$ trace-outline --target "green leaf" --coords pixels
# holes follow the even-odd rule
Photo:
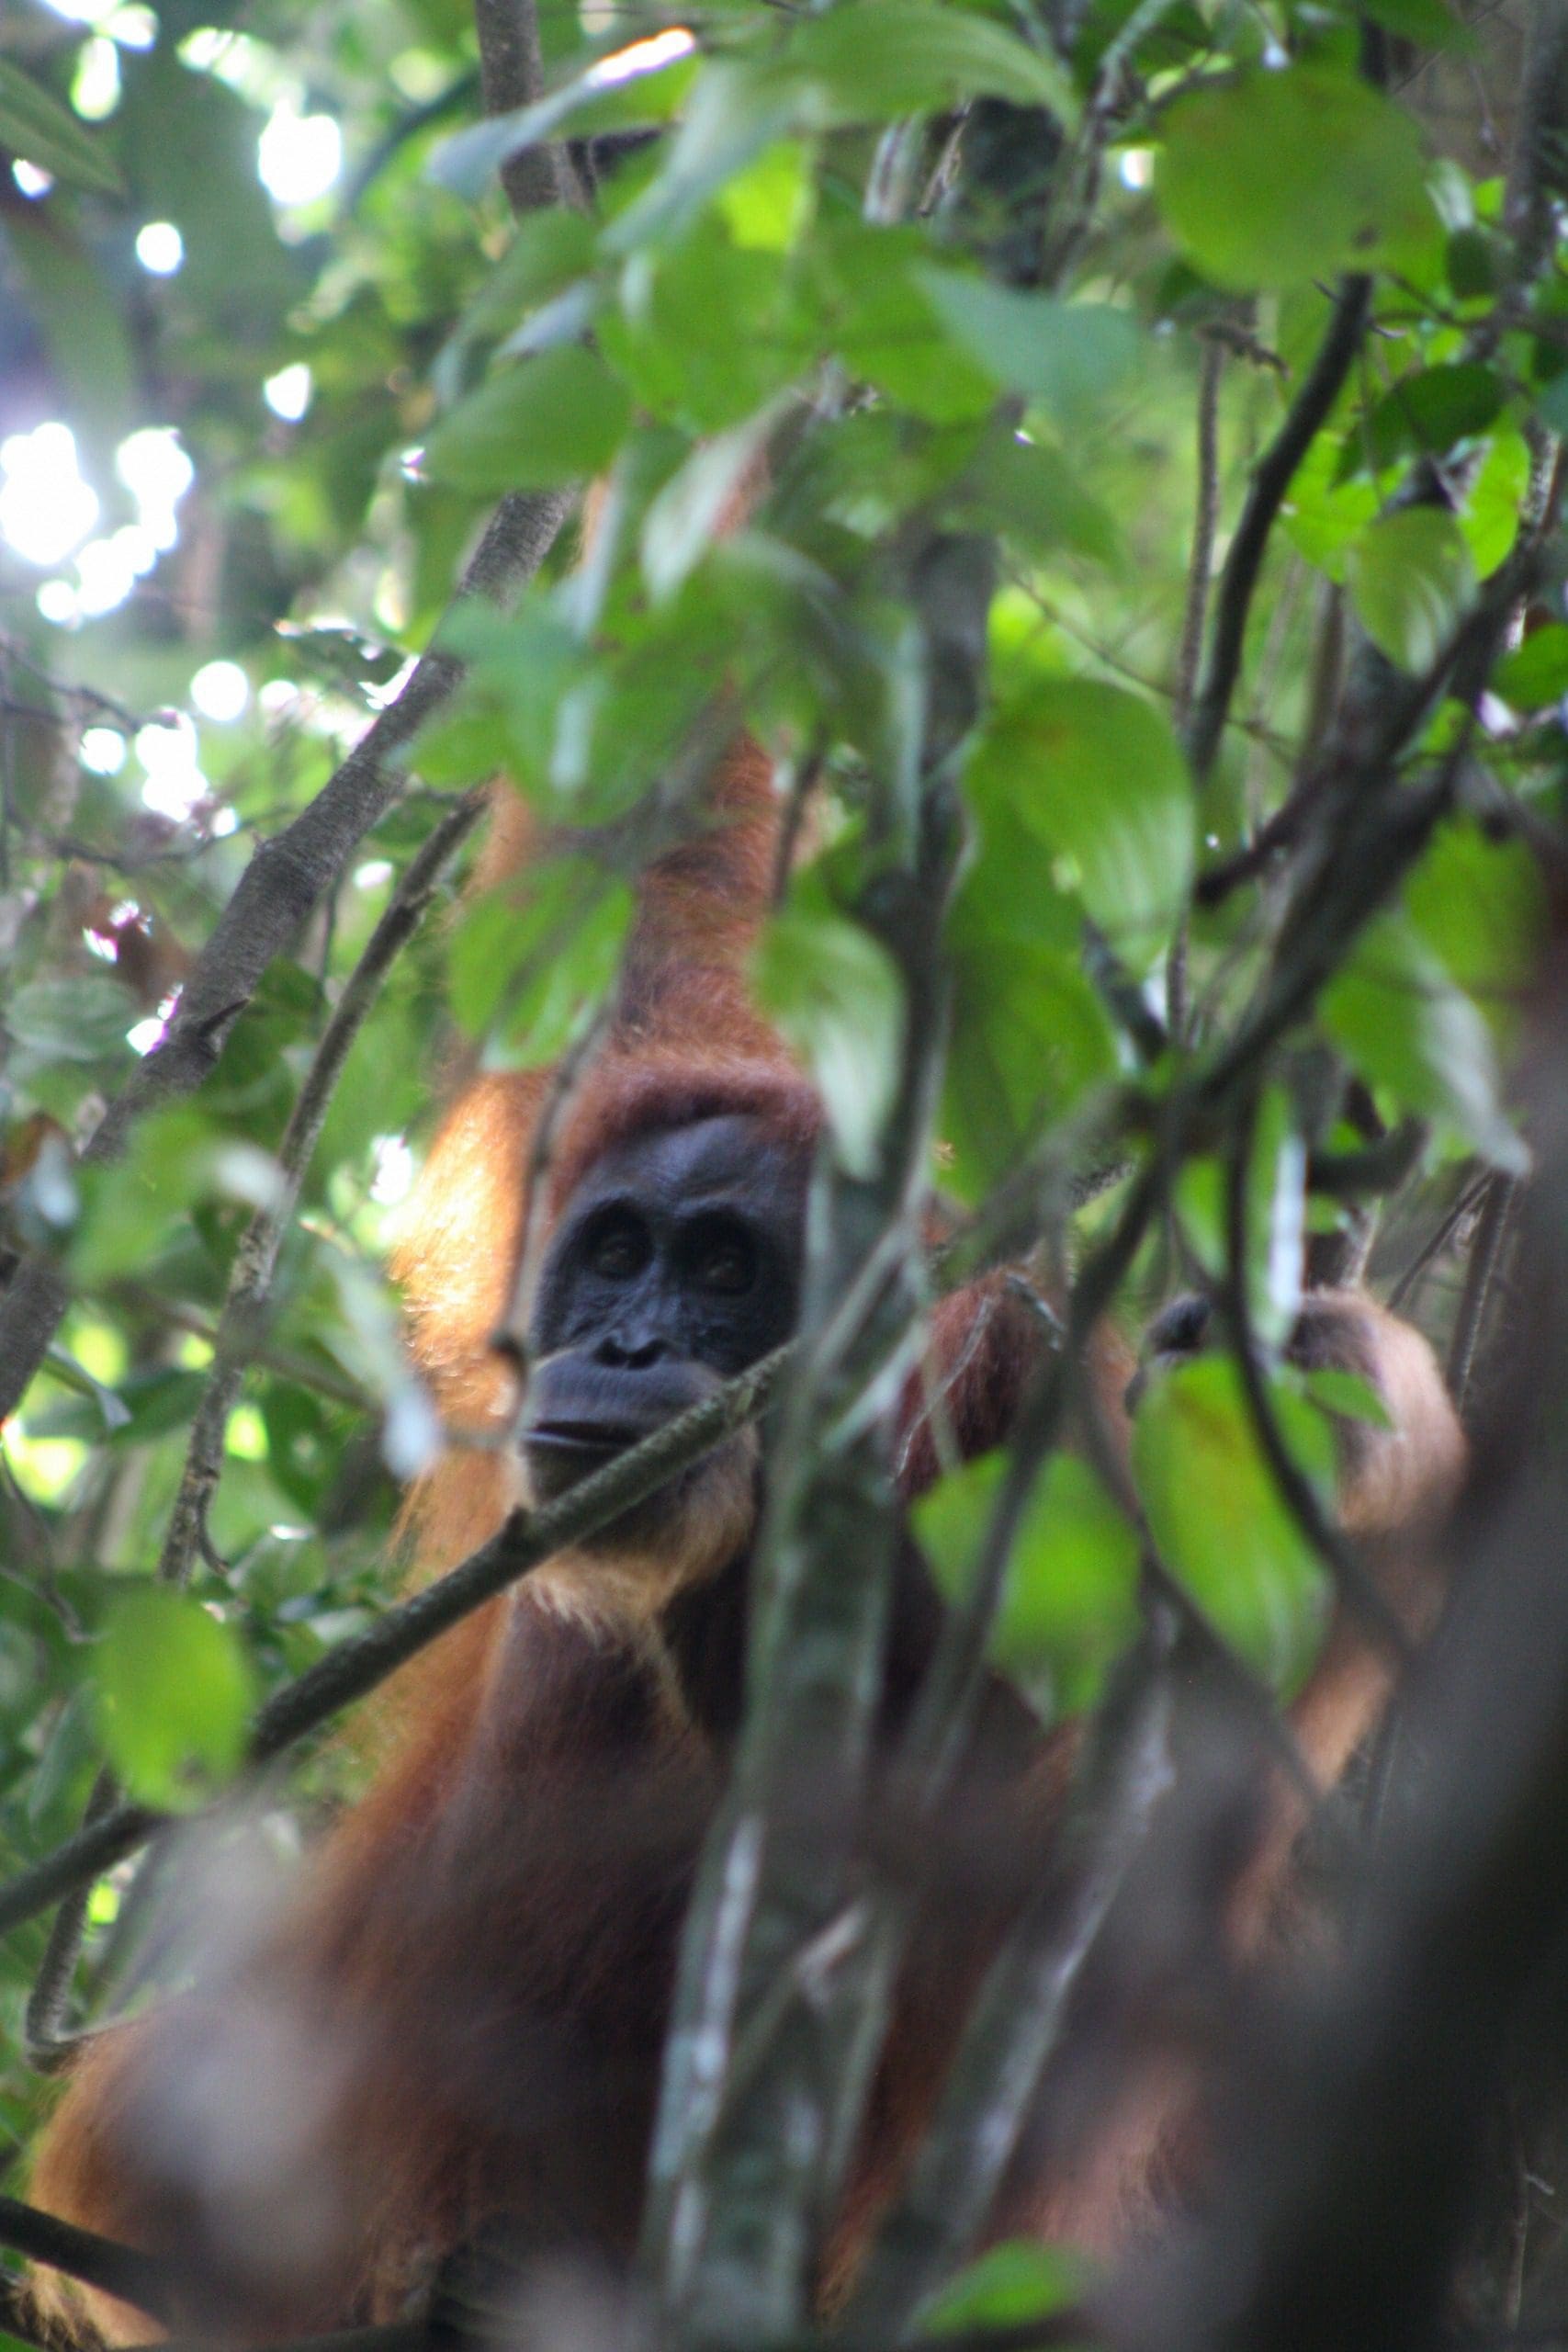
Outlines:
[[[1049,552],[1064,547],[1106,566],[1118,562],[1122,540],[1110,513],[1084,486],[1078,474],[1058,450],[1010,435],[991,437],[966,476],[954,505],[963,515],[972,514],[981,526],[1000,530],[1029,554]]]
[[[1065,951],[998,928],[986,931],[983,886],[964,910],[972,920],[955,925],[953,956],[954,1004],[942,1108],[946,1157],[942,1182],[965,1201],[974,1202],[1015,1165],[1022,1149],[1119,1069],[1115,1035],[1104,1007],[1079,967],[1076,950]],[[1050,892],[1051,877],[1039,854],[1026,842],[1020,873],[1033,873],[1041,890]]]
[[[1309,1667],[1325,1619],[1328,1597],[1322,1565],[1285,1504],[1258,1446],[1239,1374],[1231,1359],[1216,1353],[1179,1366],[1148,1383],[1134,1418],[1131,1445],[1134,1480],[1162,1558],[1225,1638],[1274,1686],[1292,1686]],[[1334,1457],[1332,1433],[1323,1416],[1282,1385],[1275,1385],[1272,1402],[1292,1453],[1327,1501],[1332,1493]]]
[[[54,96],[0,56],[0,146],[71,184],[111,196],[123,193],[123,180],[103,144]]]
[[[1568,627],[1554,622],[1537,628],[1496,666],[1490,682],[1494,692],[1518,710],[1531,711],[1546,708],[1568,694]]]
[[[1142,345],[1135,321],[1129,313],[1108,303],[1067,302],[1048,295],[1022,293],[955,270],[926,266],[917,272],[918,280],[955,337],[998,385],[1040,400],[1065,424],[1083,424],[1132,375]]]
[[[1367,932],[1325,991],[1320,1007],[1323,1024],[1370,1085],[1388,1088],[1403,1109],[1444,1121],[1501,1168],[1523,1173],[1529,1156],[1500,1110],[1494,1045],[1481,1012],[1455,986],[1407,917],[1398,914],[1384,917]]]
[[[819,1089],[840,1157],[852,1175],[867,1176],[875,1165],[877,1147],[897,1088],[905,1023],[904,989],[896,965],[870,933],[797,890],[793,903],[770,922],[756,956],[755,982],[759,1002],[806,1062]]]
[[[791,250],[814,213],[817,194],[812,147],[797,139],[776,140],[717,192],[716,208],[737,247],[784,254]]]
[[[1325,1366],[1296,1374],[1304,1395],[1323,1411],[1340,1418],[1365,1423],[1390,1431],[1396,1427],[1383,1400],[1371,1383],[1354,1373],[1337,1367]]]
[[[1377,487],[1368,478],[1346,479],[1341,463],[1343,443],[1331,433],[1319,432],[1293,477],[1281,510],[1281,528],[1298,553],[1337,584],[1344,582],[1353,545],[1380,512],[1381,501]]]
[[[1473,46],[1473,37],[1441,0],[1362,0],[1366,15],[1399,37],[1428,49],[1448,49]]]
[[[1460,521],[1476,578],[1486,578],[1509,554],[1517,539],[1532,463],[1525,435],[1510,422],[1503,418],[1493,428],[1490,444],[1462,491]]]
[[[1029,1498],[1011,1552],[1002,1600],[992,1632],[990,1654],[996,1663],[1033,1687],[1043,1684],[1052,1712],[1075,1712],[1094,1702],[1106,1669],[1135,1633],[1141,1553],[1137,1532],[1089,1464],[1077,1455],[1061,1453],[1052,1455]],[[946,1473],[912,1508],[913,1531],[941,1589],[956,1603],[966,1592],[1006,1467],[1004,1455],[990,1453]]]
[[[26,984],[0,1004],[0,1023],[17,1043],[42,1055],[90,1062],[126,1049],[126,1033],[132,1024],[135,1008],[125,989],[117,981],[86,975],[60,980],[39,979]]]
[[[615,76],[602,59],[547,98],[469,128],[439,145],[428,166],[432,178],[472,202],[481,197],[491,177],[513,156],[547,140],[569,123],[573,136],[663,124],[675,115],[697,74],[698,61],[683,52],[637,74]]]
[[[142,1586],[112,1601],[94,1662],[97,1730],[106,1756],[134,1799],[173,1810],[197,1803],[241,1761],[253,1697],[253,1677],[243,1650],[233,1630],[190,1596],[166,1588]]]
[[[430,476],[481,494],[558,486],[583,480],[606,465],[625,432],[631,404],[625,390],[590,350],[570,344],[553,348],[520,366],[502,367],[435,427],[425,452]]]
[[[585,216],[562,207],[542,209],[524,218],[511,244],[491,271],[464,315],[462,329],[464,339],[500,337],[514,328],[520,316],[537,304],[556,298],[591,269],[594,250],[593,229]]]
[[[83,1165],[76,1170],[83,1207],[65,1254],[73,1282],[89,1290],[130,1272],[144,1273],[148,1263],[180,1238],[193,1206],[217,1193],[254,1207],[276,1196],[277,1165],[265,1152],[234,1136],[192,1105],[178,1105],[152,1114],[138,1125],[125,1159],[116,1166]],[[232,1041],[223,1061],[227,1075]]]
[[[1139,971],[1146,969],[1170,937],[1185,903],[1195,854],[1194,797],[1187,767],[1167,718],[1149,704],[1120,687],[1084,678],[1042,678],[1032,682],[992,720],[970,766],[969,788],[978,808],[1006,803],[1053,854],[1058,889],[1075,891],[1118,953]]]
[[[676,246],[637,253],[622,274],[620,308],[606,311],[599,330],[605,356],[625,379],[640,404],[698,433],[713,433],[741,422],[772,399],[813,356],[818,329],[803,312],[787,258],[775,250],[737,244],[716,220],[699,222]]]
[[[1351,74],[1305,64],[1250,71],[1177,102],[1165,120],[1157,178],[1158,198],[1172,234],[1201,271],[1216,284],[1239,291],[1299,284],[1351,268],[1413,267],[1437,236],[1438,223],[1427,193],[1419,137],[1413,120]]]
[[[1053,2248],[1030,2241],[1013,2240],[990,2247],[935,2294],[919,2311],[919,2324],[926,2332],[961,2335],[1017,2326],[1047,2316],[1078,2300],[1086,2289],[1087,2272],[1083,2260],[1067,2250]]]
[[[509,888],[481,896],[468,908],[454,937],[448,961],[452,1014],[469,1035],[487,1037],[487,1061],[521,1068],[552,1058],[570,1040],[584,1015],[612,986],[635,906],[631,891],[586,860],[558,857],[532,871],[525,896]]]
[[[670,251],[681,232],[726,186],[743,173],[771,142],[795,126],[786,79],[774,65],[709,59],[694,85],[678,127],[664,152],[661,168],[636,198],[604,228],[601,242],[604,252],[626,254],[656,243]]]
[[[818,235],[812,248],[819,300],[848,369],[915,413],[935,424],[953,424],[986,416],[995,405],[995,380],[949,333],[921,279],[928,242],[919,232],[905,228],[880,229],[849,221]]]
[[[640,542],[644,577],[655,600],[663,600],[682,583],[716,537],[726,516],[734,512],[739,495],[753,471],[780,415],[777,406],[773,406],[699,445],[652,500],[645,518]]]
[[[1390,660],[1407,671],[1421,674],[1433,665],[1454,633],[1474,590],[1474,570],[1462,530],[1453,514],[1430,507],[1411,507],[1377,518],[1366,529],[1349,555],[1348,579],[1352,603],[1371,639]]]
[[[1483,434],[1501,412],[1505,390],[1501,379],[1489,368],[1467,361],[1418,369],[1397,381],[1366,419],[1360,435],[1352,435],[1346,446],[1349,456],[1359,450],[1374,469],[1384,469],[1402,455],[1412,452],[1445,455],[1460,439]]]
[[[1045,49],[1030,47],[998,21],[929,0],[840,0],[840,6],[800,21],[787,53],[787,71],[810,85],[809,118],[816,127],[829,129],[952,108],[981,96],[1003,98],[1020,107],[1043,108],[1069,126],[1077,119],[1077,100],[1066,72]]]
[[[1546,895],[1540,866],[1523,841],[1495,841],[1475,821],[1463,817],[1443,824],[1405,887],[1404,902],[1417,933],[1440,958],[1448,976],[1487,1012],[1515,1013],[1537,975],[1547,930]]]
[[[1506,270],[1506,260],[1495,235],[1480,226],[1466,226],[1452,231],[1447,243],[1446,273],[1452,291],[1461,301],[1489,298],[1495,290]]]
[[[48,1363],[56,1379],[77,1396],[91,1400],[94,1435],[108,1435],[127,1428],[132,1419],[128,1406],[115,1391],[96,1379],[60,1342],[51,1342],[48,1351]],[[28,1433],[39,1434],[39,1420],[29,1413]]]

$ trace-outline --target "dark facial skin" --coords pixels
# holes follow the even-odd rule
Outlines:
[[[528,1345],[534,1370],[525,1413],[525,1442],[535,1494],[547,1500],[786,1340],[796,1321],[807,1166],[750,1115],[728,1114],[645,1135],[605,1153],[577,1188],[545,1259]]]

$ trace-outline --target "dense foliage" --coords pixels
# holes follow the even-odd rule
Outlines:
[[[758,962],[758,987],[826,1097],[840,1220],[893,1216],[910,1102],[961,1252],[1032,1250],[1052,1295],[1085,1261],[1129,1329],[1184,1282],[1226,1292],[1239,1344],[1154,1386],[1137,1417],[1138,1526],[1087,1459],[1038,1449],[990,1641],[1048,1712],[1091,1707],[1135,1630],[1148,1551],[1249,1677],[1288,1694],[1311,1664],[1333,1587],[1331,1415],[1376,1415],[1354,1379],[1283,1367],[1305,1229],[1314,1270],[1396,1283],[1468,1385],[1484,1389],[1506,1222],[1528,1159],[1507,1091],[1560,849],[1568,640],[1557,512],[1568,396],[1566,69],[1550,6],[1491,134],[1438,153],[1420,118],[1432,57],[1463,75],[1479,40],[1439,0],[976,0],[544,6],[545,96],[525,106],[480,58],[468,0],[31,2],[0,30],[0,1202],[10,1303],[0,1294],[0,1848],[19,1869],[76,1829],[99,1770],[152,1809],[204,1804],[242,1759],[254,1707],[387,1608],[397,1491],[441,1436],[400,1352],[380,1258],[456,1042],[496,1066],[546,1059],[586,1036],[615,971],[637,877],[738,719],[764,741],[807,842]],[[363,729],[390,709],[389,748],[258,970],[209,967],[194,1052],[193,976],[251,857],[320,795]],[[462,888],[466,794],[496,773],[580,840],[528,904]],[[520,596],[450,598],[486,514],[599,478],[606,487],[591,560],[569,526]],[[51,2096],[21,2028],[49,1928],[40,1913],[0,1945],[0,2120],[23,2149]],[[961,1597],[1010,1476],[999,1458],[950,1476],[921,1508],[921,1540]],[[97,1884],[72,2002],[112,2008],[136,1943],[125,1860]],[[344,994],[415,854],[446,820],[425,923]],[[433,642],[459,662],[400,732],[408,662]],[[328,1747],[292,1783],[307,1815],[355,1769]],[[953,2324],[1035,2307],[1006,2277]],[[17,1286],[41,1264],[64,1277],[62,1320]],[[882,1325],[851,1365],[863,1389],[898,1351]],[[114,1150],[82,1151],[129,1086]]]

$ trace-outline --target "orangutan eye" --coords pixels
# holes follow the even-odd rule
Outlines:
[[[650,1255],[651,1246],[645,1227],[632,1216],[619,1212],[605,1218],[589,1236],[586,1254],[588,1266],[594,1274],[609,1282],[630,1281],[645,1268]]]
[[[739,1296],[750,1290],[757,1275],[758,1264],[756,1249],[750,1236],[738,1225],[727,1219],[701,1228],[694,1237],[690,1261],[696,1283],[704,1289],[720,1295]]]

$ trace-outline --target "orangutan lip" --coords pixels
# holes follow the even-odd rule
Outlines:
[[[525,1442],[529,1446],[539,1444],[555,1450],[609,1454],[634,1447],[648,1431],[625,1425],[611,1425],[601,1422],[559,1419],[538,1423],[526,1430]]]

